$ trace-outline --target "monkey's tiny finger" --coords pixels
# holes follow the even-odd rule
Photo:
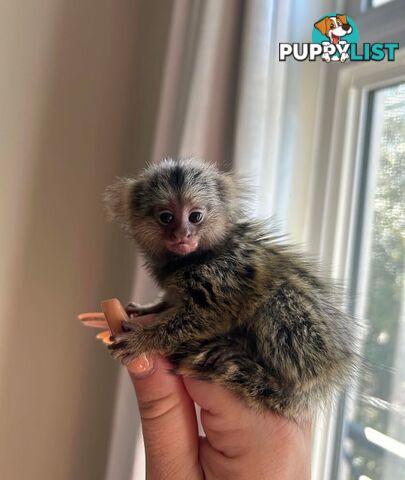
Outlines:
[[[134,322],[124,320],[121,322],[122,330],[125,332],[132,331],[136,331],[141,329],[140,325]]]
[[[109,345],[108,343],[108,348],[111,350],[119,350],[124,348],[127,346],[127,342],[123,340],[124,341],[117,341],[113,340],[115,341],[110,341]]]
[[[121,327],[123,332],[127,332],[131,330],[125,325],[125,321],[122,321],[121,323]]]
[[[114,335],[113,335],[110,337],[114,345],[119,345],[120,347],[125,344],[125,346],[128,342],[128,338],[125,333],[120,333],[122,334]]]

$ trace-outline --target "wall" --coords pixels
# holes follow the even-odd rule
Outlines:
[[[97,310],[101,299],[117,296],[126,301],[130,292],[133,269],[132,248],[116,229],[104,221],[100,199],[103,189],[115,176],[137,170],[149,159],[160,81],[171,2],[96,0],[37,0],[33,2],[3,2],[0,17],[0,216],[1,224],[0,247],[0,460],[2,478],[40,480],[98,480],[104,477],[108,452],[117,368],[110,360],[104,348],[94,340],[94,333],[81,327],[75,317],[78,312]]]

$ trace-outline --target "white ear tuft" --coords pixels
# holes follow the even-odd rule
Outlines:
[[[129,219],[130,197],[131,188],[135,183],[135,179],[125,178],[118,178],[117,182],[111,185],[106,188],[103,196],[103,200],[107,217],[109,221],[117,221],[120,223],[127,223]]]

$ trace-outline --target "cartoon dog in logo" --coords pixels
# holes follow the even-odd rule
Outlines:
[[[348,24],[346,15],[335,14],[337,16],[325,17],[323,18],[313,25],[325,36],[328,37],[329,41],[322,42],[322,45],[338,44],[343,45],[348,43],[340,38],[351,33],[353,28]],[[322,55],[322,59],[327,62],[334,61],[338,61],[345,62],[349,57],[348,53],[342,52],[339,58],[336,54],[331,57],[328,52]]]

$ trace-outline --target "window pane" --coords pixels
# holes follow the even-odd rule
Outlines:
[[[405,479],[405,330],[404,307],[404,233],[405,135],[405,83],[373,92],[369,159],[366,171],[368,190],[373,192],[370,199],[365,195],[362,215],[364,220],[362,239],[358,239],[361,245],[360,254],[363,260],[360,264],[356,292],[356,313],[365,319],[368,327],[364,340],[364,353],[368,371],[363,371],[353,399],[347,402],[347,417],[343,447],[344,460],[339,478],[346,480],[395,480]]]
[[[382,5],[390,2],[394,0],[371,0],[371,7],[378,7]]]

